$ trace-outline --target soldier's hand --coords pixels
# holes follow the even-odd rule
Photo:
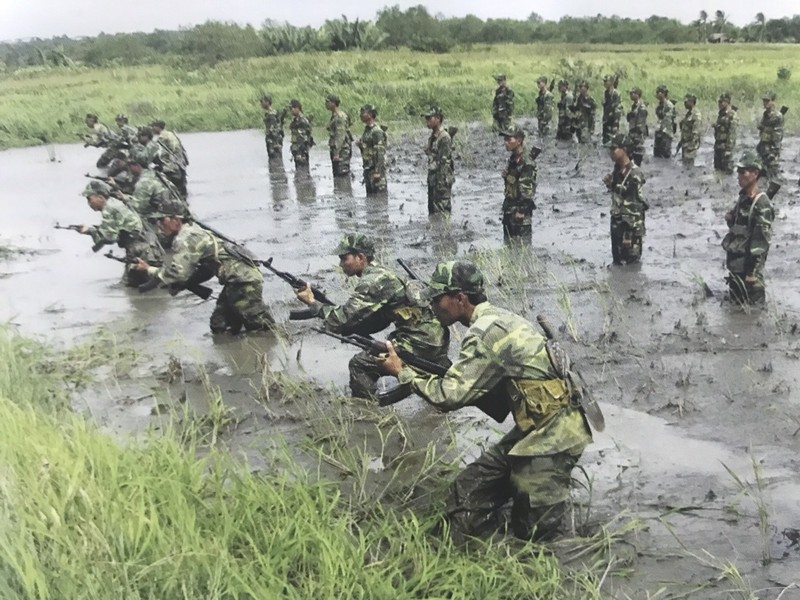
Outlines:
[[[734,214],[731,212],[727,212],[725,215],[725,220],[727,225],[730,227],[734,224],[735,220]]]
[[[405,365],[396,352],[391,342],[386,342],[387,351],[387,355],[378,357],[378,368],[384,373],[388,375],[397,376]]]
[[[133,265],[133,268],[137,271],[146,272],[149,268],[151,266],[140,258],[136,258],[137,262]]]
[[[515,220],[522,221],[523,221],[526,215],[524,213],[520,212],[516,212],[514,215]]]
[[[85,235],[89,233],[89,227],[86,225],[81,225],[80,228],[79,233]]]
[[[757,283],[757,278],[753,275],[746,275],[744,279],[745,284],[751,285]]]
[[[340,158],[338,155],[335,155],[332,159],[333,162],[340,162],[341,159]]]
[[[372,176],[373,180],[378,181],[381,179],[381,174],[376,172],[377,173],[373,173]]]
[[[632,239],[630,238],[626,238],[622,240],[622,246],[626,248],[628,248],[632,247]]]
[[[298,299],[302,302],[307,305],[313,304],[315,300],[311,286],[307,284],[305,288],[301,290],[296,290],[296,295]]]

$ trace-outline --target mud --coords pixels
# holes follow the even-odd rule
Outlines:
[[[539,180],[532,246],[510,250],[511,261],[535,276],[520,284],[507,269],[488,269],[495,299],[532,317],[540,311],[578,335],[569,346],[605,410],[608,426],[582,458],[590,483],[575,495],[591,508],[591,524],[637,522],[641,526],[610,550],[618,559],[603,587],[610,597],[659,597],[716,598],[800,598],[800,399],[797,368],[800,357],[800,292],[796,283],[797,254],[793,246],[800,223],[797,184],[787,183],[775,201],[778,212],[767,268],[768,304],[746,312],[722,299],[724,214],[738,193],[735,178],[714,175],[708,139],[690,172],[675,161],[646,158],[648,211],[644,259],[638,266],[611,267],[608,227],[609,198],[600,180],[612,166],[604,150],[549,145],[539,159]],[[307,324],[287,323],[286,336],[211,337],[207,322],[213,306],[187,295],[137,294],[119,285],[120,265],[91,253],[88,238],[50,228],[55,223],[94,223],[96,218],[79,195],[96,152],[56,145],[53,163],[44,147],[0,152],[1,244],[22,251],[0,256],[0,319],[16,324],[22,332],[64,346],[91,338],[100,328],[140,353],[131,370],[101,372],[101,384],[80,392],[75,403],[113,433],[136,434],[159,424],[167,408],[186,406],[198,414],[209,413],[209,386],[218,387],[230,412],[229,442],[234,451],[246,453],[255,469],[264,448],[278,438],[303,439],[309,432],[307,415],[284,403],[263,399],[263,369],[316,380],[320,399],[331,385],[344,389],[351,349],[307,330]],[[279,266],[316,282],[336,299],[345,299],[347,284],[329,251],[344,231],[367,230],[381,240],[387,262],[400,255],[426,275],[438,259],[469,255],[497,256],[503,246],[499,210],[503,198],[499,174],[507,158],[500,141],[478,125],[469,125],[456,138],[459,154],[452,221],[429,220],[426,208],[422,131],[392,144],[388,198],[368,200],[358,180],[334,184],[324,148],[312,151],[310,174],[296,173],[287,153],[281,166],[267,166],[261,133],[253,131],[182,136],[190,156],[190,201],[194,214]],[[414,397],[395,408],[418,440],[441,436],[453,426],[469,458],[499,434],[479,413],[466,410],[445,418]],[[296,303],[287,284],[266,275],[265,297],[281,322]],[[797,182],[798,139],[789,139],[783,148],[787,182]],[[700,280],[718,293],[706,298]]]

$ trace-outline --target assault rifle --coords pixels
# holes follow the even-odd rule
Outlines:
[[[785,105],[784,105],[780,107],[779,111],[781,114],[785,116],[789,110],[789,107]]]
[[[674,157],[677,157],[679,154],[683,146],[683,140],[680,140],[676,146]]]
[[[170,294],[174,296],[182,289],[186,289],[188,291],[204,300],[212,299],[213,289],[196,282],[190,280],[183,284],[172,284],[168,286]],[[139,293],[145,293],[160,286],[161,280],[156,277],[151,277],[148,281],[138,286]],[[124,264],[137,264],[139,259],[115,256],[111,250],[103,256],[115,260]]]
[[[53,227],[54,229],[71,230],[82,234],[82,225],[76,225],[74,224],[63,226],[57,223]],[[97,252],[105,246],[109,242],[102,240],[92,245],[92,251]]]
[[[529,155],[530,156],[532,160],[536,160],[541,153],[542,153],[543,149],[535,145],[533,145],[530,150]]]
[[[256,260],[256,263],[262,265],[275,275],[286,282],[298,291],[305,289],[309,284],[305,281],[286,271],[281,271],[272,266],[273,256],[266,260]],[[306,320],[315,318],[316,314],[309,309],[290,310],[289,320]],[[334,304],[326,295],[322,290],[312,287],[311,289],[315,300],[325,305],[333,306]]]
[[[422,279],[419,275],[405,260],[401,258],[396,258],[397,262],[409,276],[412,280],[422,281]]]

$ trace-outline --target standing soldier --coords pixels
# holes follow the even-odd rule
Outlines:
[[[629,129],[629,137],[632,145],[630,157],[637,166],[641,166],[644,155],[644,140],[649,136],[649,132],[647,124],[647,118],[648,114],[646,106],[641,98],[642,92],[639,87],[635,87],[630,90],[630,98],[633,103],[631,109],[627,114],[627,118]]]
[[[348,115],[340,109],[340,98],[333,94],[328,94],[325,100],[325,106],[331,113],[331,117],[327,127],[329,134],[329,145],[333,177],[350,177],[350,162],[352,154],[352,135],[350,131],[350,120]]]
[[[419,306],[409,301],[405,284],[396,274],[375,260],[375,249],[373,241],[363,234],[347,233],[334,251],[346,276],[355,278],[357,282],[350,297],[342,306],[327,306],[315,301],[312,288],[308,287],[297,292],[298,299],[310,307],[313,315],[322,319],[325,329],[343,335],[356,334],[368,336],[393,326],[388,338],[394,344],[420,357],[446,367],[450,365],[447,353],[449,346],[449,331],[440,324],[427,305]],[[376,384],[381,375],[376,357],[364,351],[354,355],[349,364],[351,394],[356,397],[373,398],[376,394]],[[398,393],[402,398],[412,393],[409,385]]]
[[[738,199],[734,207],[724,216],[730,230],[723,239],[722,245],[726,252],[726,265],[729,272],[727,279],[732,299],[742,303],[754,303],[763,302],[765,298],[764,268],[770,244],[774,211],[767,193],[761,192],[758,186],[758,179],[765,174],[761,161],[754,151],[746,151],[736,165],[740,190]]]
[[[635,146],[634,142],[623,134],[618,134],[611,140],[610,153],[614,166],[612,173],[608,174],[603,180],[612,194],[610,225],[613,263],[618,265],[624,262],[628,264],[637,262],[641,259],[643,238],[645,234],[645,212],[649,207],[644,197],[642,189],[646,179],[640,168],[631,159],[632,150]]]
[[[767,176],[770,180],[776,180],[780,178],[781,171],[780,160],[784,120],[783,111],[776,110],[776,93],[771,91],[763,96],[764,113],[758,127],[760,135],[756,149],[760,157]]]
[[[613,137],[618,133],[620,120],[622,113],[622,105],[621,98],[617,90],[618,82],[618,75],[606,75],[604,78],[604,85],[605,89],[604,93],[603,110],[602,135],[602,143],[607,146]]]
[[[240,248],[226,242],[185,216],[183,204],[174,200],[164,203],[154,215],[163,236],[169,239],[174,253],[168,266],[159,268],[139,259],[136,269],[157,279],[175,293],[194,283],[201,283],[215,276],[223,287],[210,318],[211,333],[239,333],[243,327],[247,330],[270,331],[274,326],[274,320],[269,309],[263,302],[263,274],[251,258]]]
[[[506,76],[503,74],[493,76],[498,85],[496,90],[492,108],[493,124],[493,131],[498,132],[504,132],[510,125],[514,110],[514,92],[506,84]]]
[[[525,150],[524,142],[525,134],[521,127],[515,126],[500,134],[504,139],[506,150],[511,153],[506,169],[501,174],[504,180],[504,201],[502,206],[504,239],[523,237],[530,239],[532,230],[532,212],[536,207],[534,199],[537,182],[537,168],[535,160],[540,150],[534,147],[529,155]]]
[[[596,111],[597,107],[596,102],[588,93],[589,87],[588,81],[584,80],[578,84],[578,95],[576,96],[572,110],[574,121],[574,127],[579,143],[590,143],[594,130],[596,118]]]
[[[538,128],[539,134],[541,139],[549,138],[551,134],[551,123],[553,116],[553,107],[554,101],[552,92],[547,87],[548,81],[547,77],[542,76],[537,79],[539,93],[536,99]]]
[[[445,213],[450,215],[451,207],[452,186],[454,182],[454,165],[452,155],[452,140],[448,131],[443,128],[444,114],[438,106],[434,105],[422,115],[426,120],[426,125],[431,132],[425,152],[428,159],[428,172],[427,176],[428,194],[428,208],[429,214]]]
[[[301,102],[293,98],[290,103],[290,108],[293,118],[290,124],[291,141],[290,148],[296,167],[308,168],[309,163],[309,153],[310,149],[314,144],[312,133],[312,129],[310,123],[303,113]]]
[[[719,112],[714,127],[714,169],[729,174],[733,173],[734,167],[733,153],[736,147],[737,129],[737,121],[736,110],[731,104],[731,97],[729,93],[723,93],[719,98],[718,102]]]
[[[272,106],[272,97],[268,95],[264,95],[260,100],[262,108],[265,112],[263,121],[265,126],[265,143],[269,159],[280,159],[282,156],[282,147],[284,135],[283,124],[285,113],[285,108],[283,114],[279,114]]]
[[[680,123],[681,138],[680,143],[682,154],[682,159],[685,166],[694,166],[695,158],[701,142],[701,132],[700,127],[701,117],[699,112],[696,108],[697,97],[692,94],[686,94],[684,102],[684,107],[688,111]]]
[[[569,89],[569,82],[565,80],[561,80],[558,85],[560,94],[560,99],[557,104],[558,112],[558,123],[556,137],[560,140],[573,140],[573,124],[572,115],[570,110],[574,103],[573,95]]]
[[[658,104],[655,110],[657,119],[657,125],[654,138],[654,156],[662,158],[672,158],[672,153],[671,146],[673,137],[677,130],[676,121],[676,113],[674,105],[668,97],[669,94],[667,86],[662,84],[657,87],[656,96],[658,100]]]
[[[363,168],[363,181],[368,195],[381,193],[387,191],[385,155],[387,138],[384,127],[377,124],[377,108],[373,105],[365,105],[361,108],[360,115],[361,120],[365,125],[364,134],[355,144],[361,149]]]

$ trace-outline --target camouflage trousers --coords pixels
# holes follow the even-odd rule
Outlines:
[[[612,256],[614,264],[620,264],[624,263],[629,264],[637,262],[641,259],[644,228],[644,215],[642,215],[642,220],[641,227],[633,227],[623,219],[617,218],[612,216],[610,224],[610,228],[612,251]]]
[[[282,157],[282,153],[283,135],[273,135],[267,134],[265,137],[265,143],[268,156],[269,159],[278,159]]]
[[[781,176],[781,169],[780,156],[781,150],[780,146],[759,142],[756,148],[759,155],[762,160],[765,171],[769,180],[779,180]]]
[[[307,168],[309,164],[309,156],[310,146],[304,142],[299,144],[291,144],[290,150],[296,167],[303,167]]]
[[[502,132],[506,131],[510,128],[511,124],[511,115],[507,116],[493,116],[493,124],[492,128],[493,132]]]
[[[577,139],[579,143],[586,144],[591,143],[592,139],[592,131],[587,125],[583,125],[575,128],[575,132]]]
[[[726,147],[714,147],[714,169],[725,173],[732,174],[734,171],[734,166],[735,162],[733,156],[734,148],[725,146]]]
[[[461,472],[450,486],[445,512],[451,527],[451,534],[455,543],[463,543],[469,537],[480,537],[504,530],[507,525],[503,507],[509,500],[513,501],[509,521],[513,533],[517,538],[539,540],[553,537],[558,532],[570,493],[572,471],[591,437],[587,434],[583,447],[535,456],[512,456],[508,453],[525,435],[516,427]]]
[[[672,137],[662,132],[656,132],[654,138],[654,156],[660,158],[672,158]]]
[[[365,398],[374,398],[376,394],[377,381],[383,374],[378,367],[378,359],[366,351],[362,351],[351,358],[349,365],[351,396]],[[435,353],[414,351],[407,347],[419,357],[448,367],[451,363],[446,353],[446,348]],[[400,390],[396,390],[392,395],[399,394],[398,398],[406,397],[412,393],[411,386],[403,385]]]
[[[572,121],[568,117],[564,117],[559,119],[556,134],[556,138],[560,140],[567,140],[571,141],[573,138],[573,134]]]
[[[618,134],[619,128],[619,118],[614,120],[604,121],[602,127],[602,144],[609,144],[614,135]]]
[[[683,165],[689,167],[693,167],[694,165],[698,150],[698,146],[693,146],[690,144],[684,144],[681,149],[682,155],[682,161]]]
[[[542,139],[550,137],[552,132],[551,121],[549,120],[538,119],[538,130],[539,134]]]
[[[438,176],[438,172],[428,172],[428,210],[429,214],[445,213],[451,213],[452,207],[452,202],[451,204],[453,179],[452,175]]]
[[[139,233],[135,238],[125,243],[124,247],[126,259],[130,261],[141,258],[140,259],[152,266],[162,266],[164,258],[164,252],[162,247],[159,243],[154,232],[150,229]],[[145,272],[135,270],[133,264],[126,264],[123,276],[123,281],[127,287],[137,287],[150,279],[149,275]]]
[[[375,169],[365,167],[363,171],[363,181],[368,195],[382,193],[387,190],[387,185],[385,173],[379,173]],[[376,173],[378,173],[379,177],[375,177]]]
[[[339,154],[339,160],[334,160],[334,153],[331,149],[330,154],[332,168],[333,177],[346,177],[350,175],[351,148],[347,147]]]
[[[766,297],[765,292],[765,282],[763,274],[763,270],[760,269],[754,274],[756,278],[756,283],[749,283],[745,282],[746,274],[730,272],[726,278],[729,287],[730,299],[741,304],[756,304],[764,302]]]
[[[263,284],[259,282],[250,282],[246,283],[229,283],[225,284],[218,298],[210,319],[210,328],[213,333],[221,333],[227,331],[233,334],[239,333],[243,327],[247,330],[258,330],[267,331],[272,329],[275,323],[270,311],[263,301],[262,292]]]
[[[503,215],[502,222],[503,226],[504,240],[521,237],[530,239],[532,232],[532,213],[528,210],[519,211],[517,201],[512,199],[506,198],[502,206]],[[524,215],[521,219],[517,216],[518,212]],[[536,209],[535,202],[530,209]]]

